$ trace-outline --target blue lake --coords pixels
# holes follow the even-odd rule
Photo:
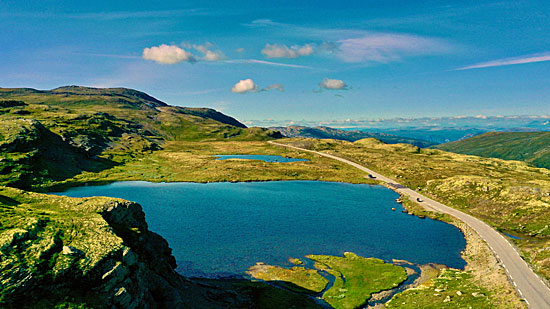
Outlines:
[[[222,183],[170,183],[120,182],[107,185],[74,188],[59,194],[75,197],[101,196],[118,197],[138,202],[143,206],[150,229],[168,240],[178,263],[178,271],[184,275],[212,277],[241,274],[257,262],[284,265],[289,257],[302,257],[308,254],[341,255],[348,250],[366,257],[376,257],[386,260],[401,259],[420,264],[432,262],[462,269],[465,264],[460,255],[465,246],[465,240],[462,234],[456,227],[436,220],[423,219],[400,212],[401,206],[394,201],[399,194],[380,186],[312,181],[279,181],[275,182]]]
[[[293,158],[289,158],[276,155],[216,155],[214,156],[218,158],[216,160],[236,159],[255,160],[260,160],[271,163],[277,163],[275,162],[283,163],[303,161],[310,161],[306,159]]]

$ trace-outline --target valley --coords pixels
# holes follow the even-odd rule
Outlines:
[[[41,193],[122,181],[175,182],[205,183],[298,180],[377,184],[379,180],[345,163],[297,149],[280,147],[266,142],[276,139],[281,143],[332,154],[366,166],[436,200],[483,220],[499,231],[518,236],[513,242],[536,272],[548,280],[549,272],[545,249],[548,245],[546,195],[548,170],[529,166],[524,163],[456,154],[433,149],[424,149],[408,144],[386,144],[371,138],[354,142],[300,138],[285,139],[276,131],[260,128],[247,128],[232,118],[211,110],[175,108],[135,91],[71,87],[49,91],[1,89],[2,101],[14,100],[25,104],[5,104],[0,119],[3,190],[1,194],[2,254],[6,257],[2,265],[2,302],[8,305],[20,300],[28,289],[55,284],[60,292],[24,300],[28,306],[69,304],[95,307],[110,304],[136,305],[163,301],[161,306],[182,305],[191,294],[206,307],[263,303],[274,296],[273,309],[286,302],[303,303],[303,307],[318,306],[311,297],[248,279],[184,278],[175,271],[177,266],[170,243],[162,239],[162,248],[151,247],[150,240],[163,238],[149,229],[140,205],[117,199],[99,197],[79,199],[46,195]],[[506,278],[506,274],[482,239],[464,224],[444,214],[432,213],[417,203],[400,198],[404,206],[410,214],[434,218],[458,226],[466,237],[467,245],[462,254],[466,268],[438,271],[432,279],[395,295],[387,305],[392,308],[409,308],[422,298],[443,304],[474,304],[480,308],[522,308],[524,304]],[[296,162],[280,163],[238,159],[216,160],[218,155],[264,155],[303,159]],[[86,283],[69,298],[64,296],[69,289],[74,289],[73,276]],[[145,286],[139,283],[156,277],[155,285]],[[100,298],[92,298],[88,291],[103,291]],[[114,294],[108,291],[114,286],[118,287]],[[99,280],[111,276],[112,281]],[[324,253],[308,252],[303,255]]]

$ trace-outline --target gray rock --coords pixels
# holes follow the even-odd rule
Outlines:
[[[62,254],[65,255],[78,256],[83,254],[83,252],[74,247],[70,246],[63,246],[62,250]]]

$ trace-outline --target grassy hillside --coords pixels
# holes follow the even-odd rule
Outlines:
[[[71,86],[45,91],[24,88],[14,89],[0,88],[0,184],[30,189],[33,185],[66,179],[84,171],[96,172],[122,164],[135,157],[160,149],[166,141],[263,140],[281,137],[277,132],[260,128],[248,128],[233,118],[211,109],[201,108],[190,108],[171,106],[139,91],[121,88],[105,89]]]
[[[403,137],[390,134],[382,133],[365,132],[356,130],[350,131],[346,130],[342,130],[324,126],[313,127],[297,126],[288,126],[286,127],[272,127],[271,129],[281,132],[284,136],[292,138],[299,137],[307,138],[330,139],[344,140],[354,142],[354,141],[366,138],[375,138],[380,140],[385,143],[391,144],[400,143],[408,143],[423,148],[428,147],[435,144],[435,143],[420,139]]]
[[[439,145],[432,147],[451,152],[472,155],[497,158],[508,160],[517,160],[524,161],[534,166],[539,167],[550,168],[550,132],[490,132],[463,140]]]

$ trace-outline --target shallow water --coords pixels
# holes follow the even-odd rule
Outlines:
[[[235,159],[256,160],[261,160],[270,163],[283,163],[303,161],[310,161],[306,159],[293,158],[289,158],[276,155],[216,155],[213,157],[217,157],[216,161],[217,160]]]
[[[178,271],[187,276],[202,276],[211,277],[240,275],[257,262],[279,265],[284,265],[289,257],[302,257],[308,254],[341,255],[348,250],[366,257],[376,257],[386,260],[401,259],[420,264],[431,262],[462,269],[465,264],[460,255],[465,246],[465,240],[461,232],[454,226],[435,220],[418,218],[401,212],[401,206],[394,201],[399,195],[383,186],[312,181],[276,181],[271,182],[223,183],[168,183],[120,182],[107,185],[74,188],[59,194],[76,197],[95,196],[118,197],[138,202],[143,206],[150,229],[168,240],[178,263]],[[399,210],[392,211],[392,206]]]
[[[505,235],[509,237],[510,238],[518,240],[521,239],[520,237],[512,235],[507,233],[502,233]]]

